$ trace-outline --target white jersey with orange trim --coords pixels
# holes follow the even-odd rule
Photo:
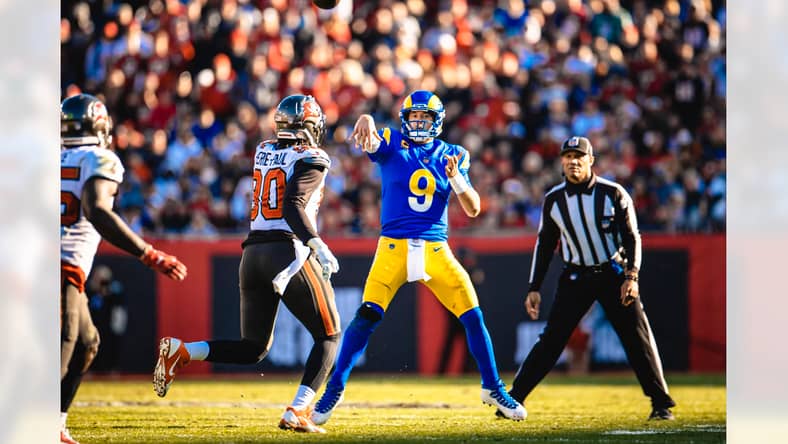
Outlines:
[[[294,232],[285,220],[283,214],[283,203],[286,187],[294,172],[298,162],[321,166],[327,169],[330,167],[330,158],[324,150],[310,146],[296,145],[280,147],[275,141],[264,141],[257,147],[254,160],[252,200],[250,215],[251,230],[281,230]],[[313,227],[316,227],[317,214],[323,195],[325,180],[325,175],[319,186],[309,197],[305,209],[307,216]]]
[[[65,262],[79,267],[87,277],[90,272],[94,257],[101,239],[100,235],[85,216],[82,210],[81,198],[84,185],[92,177],[100,177],[121,183],[123,178],[124,168],[116,154],[110,150],[94,145],[61,149],[61,260]]]

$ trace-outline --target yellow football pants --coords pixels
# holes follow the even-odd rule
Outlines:
[[[468,274],[454,256],[447,242],[426,242],[424,244],[423,252],[424,256],[423,261],[424,271],[431,278],[417,280],[428,287],[442,304],[457,317],[469,310],[478,306],[478,298]],[[375,303],[386,310],[399,288],[408,281],[408,239],[395,239],[382,236],[379,240],[373,263],[364,288],[363,301]]]

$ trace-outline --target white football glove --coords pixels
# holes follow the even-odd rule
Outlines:
[[[314,237],[307,242],[307,244],[315,253],[321,265],[323,278],[327,281],[329,281],[332,273],[335,273],[339,271],[339,266],[338,261],[329,248],[319,237]]]

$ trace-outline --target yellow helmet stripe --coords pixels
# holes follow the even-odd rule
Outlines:
[[[405,99],[402,106],[403,109],[408,109],[412,107],[413,105],[412,94],[409,94]]]
[[[428,108],[438,111],[440,108],[441,102],[437,95],[433,94],[430,98],[428,102]]]

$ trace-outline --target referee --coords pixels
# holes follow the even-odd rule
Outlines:
[[[599,301],[622,343],[644,393],[651,398],[652,409],[649,419],[670,420],[675,418],[669,409],[676,404],[669,395],[656,345],[643,307],[639,300],[638,275],[641,262],[641,243],[632,199],[621,185],[594,175],[591,169],[594,159],[591,143],[586,137],[571,137],[562,144],[561,163],[566,180],[546,193],[530,274],[529,290],[524,306],[533,321],[538,318],[541,299],[539,290],[559,239],[565,265],[559,281],[554,302],[544,331],[517,372],[510,394],[521,404],[556,363],[573,330],[595,300]]]

